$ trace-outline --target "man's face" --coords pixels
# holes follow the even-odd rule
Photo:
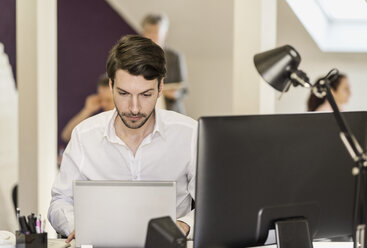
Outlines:
[[[115,106],[120,117],[125,126],[132,129],[137,129],[143,126],[149,119],[154,111],[157,100],[161,93],[161,90],[158,90],[158,79],[151,80],[147,80],[142,76],[135,76],[130,74],[126,71],[120,69],[116,71],[113,89],[112,88],[114,102]]]
[[[166,32],[161,28],[159,24],[153,25],[149,24],[145,24],[143,28],[143,33],[141,34],[145,37],[150,39],[157,44],[161,46],[163,46],[165,41],[166,36]]]
[[[110,88],[107,86],[98,86],[97,91],[100,101],[101,107],[103,110],[104,111],[112,110],[115,106],[114,105],[113,97]]]

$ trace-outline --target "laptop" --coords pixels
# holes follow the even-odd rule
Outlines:
[[[74,199],[74,212],[76,240],[76,247],[83,245],[93,245],[93,247],[144,247],[149,219],[166,216],[170,216],[174,221],[176,218],[176,182],[107,181],[73,181]]]

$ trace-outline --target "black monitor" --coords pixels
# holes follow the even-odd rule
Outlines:
[[[242,247],[264,245],[269,229],[273,229],[276,222],[282,220],[301,220],[293,229],[297,230],[306,227],[302,222],[308,223],[311,239],[328,238],[353,235],[354,178],[351,173],[354,163],[339,137],[339,130],[332,113],[307,113],[301,114],[266,115],[214,117],[204,117],[199,120],[195,221],[194,248],[221,247]],[[355,136],[362,146],[366,147],[367,112],[348,112],[343,114]]]

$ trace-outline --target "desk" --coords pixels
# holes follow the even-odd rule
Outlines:
[[[351,242],[314,242],[313,244],[314,248],[353,248],[353,243]],[[61,248],[65,247],[65,239],[49,239],[48,246],[48,248]],[[193,241],[189,241],[187,247],[188,248],[193,248]],[[268,248],[277,248],[277,246],[275,245],[269,245],[267,246],[263,246],[261,247]],[[70,248],[75,248],[75,241],[74,239],[71,243],[71,244]]]

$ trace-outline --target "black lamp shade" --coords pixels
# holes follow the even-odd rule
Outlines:
[[[286,45],[281,47],[277,48],[261,53],[255,55],[254,60],[255,66],[262,78],[274,88],[279,91],[287,91],[290,85],[289,82],[291,73],[296,71],[300,63],[301,59],[299,54],[292,46]]]

